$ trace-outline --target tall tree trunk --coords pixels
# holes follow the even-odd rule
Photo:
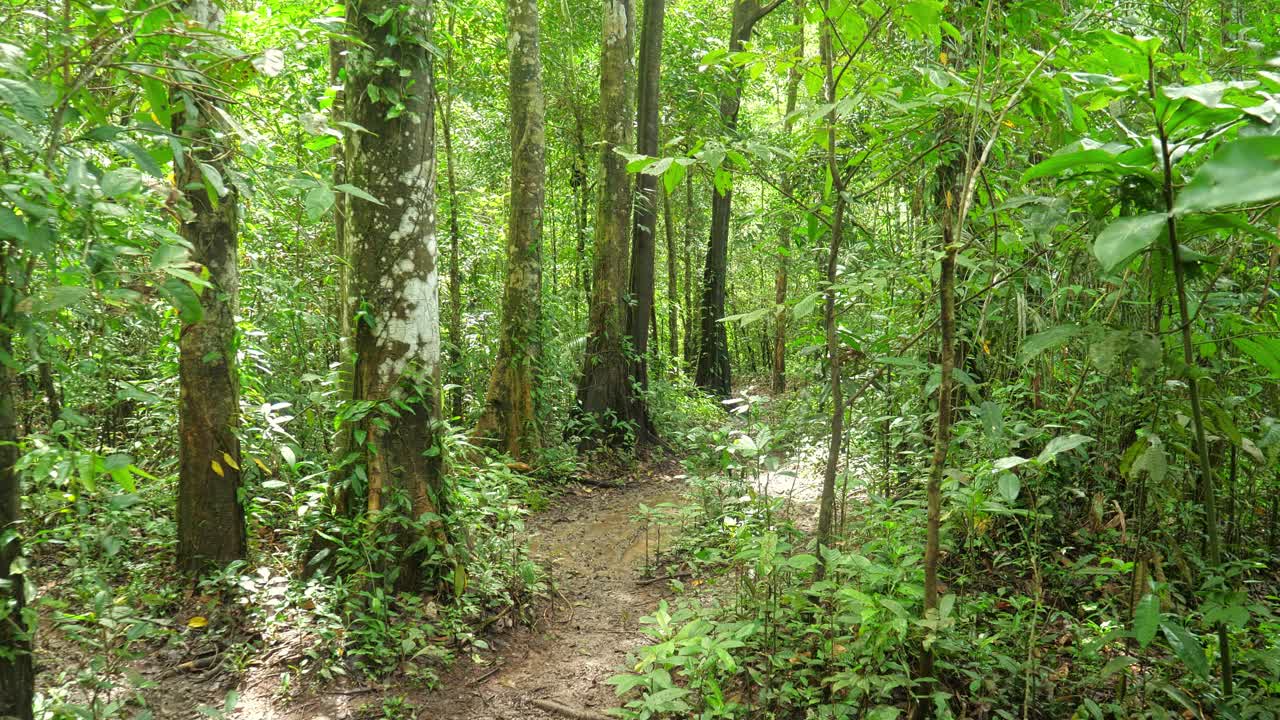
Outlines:
[[[460,418],[463,414],[464,387],[465,381],[462,372],[462,336],[461,323],[462,311],[459,206],[459,196],[457,192],[456,163],[451,140],[452,109],[454,95],[452,87],[453,71],[453,52],[451,43],[445,51],[445,72],[450,81],[449,92],[442,98],[437,98],[445,151],[447,191],[449,199],[449,297],[450,304],[448,326],[448,381],[452,388],[449,394],[449,417]],[[452,36],[454,24],[454,13],[450,12],[448,30]]]
[[[683,288],[684,296],[684,351],[683,356],[686,372],[694,366],[696,350],[695,346],[694,325],[695,307],[693,303],[693,249],[694,245],[693,228],[694,202],[693,173],[687,173],[685,179],[685,212],[683,252],[684,282]]]
[[[700,334],[695,382],[698,386],[719,397],[727,397],[731,391],[730,362],[725,325],[720,320],[725,314],[728,242],[731,217],[732,187],[726,188],[723,193],[713,186],[711,198],[712,212],[710,235],[703,275],[702,298],[700,310]],[[778,5],[777,1],[762,9],[758,0],[734,0],[729,53],[740,52],[750,38],[756,23]],[[726,134],[732,136],[736,131],[744,80],[742,72],[735,69],[730,85],[720,91],[719,102],[720,119]]]
[[[0,654],[0,717],[12,716],[22,720],[33,720],[32,702],[34,687],[34,675],[31,650],[33,638],[28,630],[26,615],[25,577],[16,561],[21,557],[21,498],[20,477],[14,468],[18,458],[17,422],[14,405],[15,375],[10,367],[0,364],[0,648],[5,649]],[[8,355],[12,354],[12,340],[9,328],[15,326],[7,310],[0,325],[0,349]],[[1,258],[5,297],[14,297],[8,270],[9,258]]]
[[[636,180],[630,271],[631,302],[628,306],[627,331],[635,358],[631,365],[632,373],[629,384],[633,392],[628,420],[635,426],[638,443],[651,443],[656,436],[642,392],[648,388],[648,369],[647,364],[649,324],[654,305],[657,205],[658,176],[641,173]],[[658,153],[660,69],[665,0],[645,0],[638,73],[637,110],[637,153],[653,157]]]
[[[959,228],[954,203],[960,193],[957,189],[957,179],[960,173],[958,157],[947,161],[939,168],[935,204],[942,236],[942,255],[938,288],[940,339],[939,385],[937,391],[937,412],[934,431],[934,446],[926,490],[927,517],[926,526],[924,609],[926,618],[937,612],[939,599],[938,568],[940,557],[941,509],[941,483],[945,470],[950,444],[951,408],[955,359],[955,270],[957,250],[956,235]],[[932,716],[931,684],[916,702],[915,718]],[[934,658],[932,646],[923,650],[920,660],[919,676],[934,677]]]
[[[539,49],[539,18],[536,0],[507,0],[510,65],[509,85],[512,151],[510,212],[507,235],[507,270],[503,298],[499,348],[488,389],[485,408],[476,427],[476,436],[487,437],[514,459],[525,460],[540,446],[536,401],[536,371],[541,343],[542,232],[545,189],[545,149],[544,104]]]
[[[632,416],[628,406],[632,396],[628,383],[630,374],[624,348],[628,255],[628,235],[632,197],[625,159],[614,149],[628,149],[632,141],[631,80],[635,24],[633,0],[604,0],[604,10],[600,89],[604,146],[602,150],[603,178],[597,217],[587,344],[583,372],[577,391],[578,410],[591,421],[587,424],[583,446],[589,447],[600,442],[616,445],[626,442],[628,431],[614,423]]]
[[[587,260],[586,244],[588,232],[588,217],[590,201],[590,186],[585,134],[581,109],[575,104],[573,109],[575,149],[570,183],[574,190],[575,200],[574,210],[575,216],[575,250],[576,308],[590,296],[591,286],[590,269],[586,266]]]
[[[680,313],[676,247],[673,216],[670,195],[664,189],[662,193],[663,201],[663,210],[666,251],[668,310],[668,352],[670,367],[675,368],[679,362],[679,332],[678,323]]]
[[[182,572],[195,575],[245,556],[247,539],[244,510],[241,498],[238,373],[235,360],[236,316],[238,301],[238,198],[234,184],[227,182],[221,198],[205,190],[206,167],[221,177],[228,177],[225,161],[231,149],[222,142],[214,125],[213,100],[195,88],[181,91],[189,96],[175,101],[174,107],[194,107],[198,114],[174,113],[173,132],[185,139],[186,151],[175,164],[176,186],[182,189],[194,215],[180,226],[180,233],[191,246],[191,259],[207,269],[210,286],[198,295],[203,317],[183,324],[179,342],[180,403],[179,407],[180,463],[177,506],[177,564]],[[198,0],[186,6],[187,18],[216,33],[222,21],[222,10],[210,0]]]
[[[836,126],[837,116],[834,107],[837,89],[834,74],[834,52],[829,21],[821,24],[820,52],[825,74],[824,81],[826,101],[832,108],[827,116],[827,170],[831,178],[833,198],[833,210],[827,261],[824,318],[832,409],[828,450],[824,473],[816,540],[820,549],[829,546],[832,540],[835,505],[835,485],[843,434],[844,406],[842,394],[839,339],[836,316],[836,283],[846,204],[836,151]],[[825,17],[829,8],[829,0],[824,0],[823,12]]]
[[[428,513],[445,514],[440,444],[438,439],[440,342],[434,196],[435,174],[433,81],[431,67],[432,0],[363,0],[347,6],[347,26],[355,39],[347,59],[348,114],[350,121],[369,132],[347,135],[349,181],[378,199],[379,203],[352,197],[348,222],[352,284],[351,309],[360,308],[352,342],[356,357],[352,399],[379,404],[357,425],[367,477],[366,507],[371,520],[394,533],[402,552],[397,568],[385,568],[399,589],[418,589],[426,583],[428,569],[423,566],[442,530],[434,524],[424,544],[418,519]],[[425,547],[411,554],[406,549],[417,544]]]
[[[788,318],[785,306],[787,294],[789,260],[791,253],[792,225],[792,215],[789,209],[783,220],[779,236],[778,263],[775,278],[775,333],[773,345],[771,388],[776,395],[786,390],[786,376],[785,367]],[[786,116],[784,123],[786,134],[790,134],[794,125],[793,115],[797,102],[798,90],[802,73],[800,69],[803,61],[805,49],[805,17],[803,0],[796,0],[793,4],[793,20],[796,24],[796,62],[789,71],[786,100]],[[783,195],[791,195],[795,185],[793,173],[787,171],[782,180]]]

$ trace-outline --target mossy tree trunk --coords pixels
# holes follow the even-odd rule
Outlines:
[[[536,372],[542,340],[541,326],[542,238],[545,191],[545,151],[544,102],[539,49],[539,18],[536,0],[507,0],[508,44],[510,54],[509,87],[512,153],[510,187],[510,210],[507,234],[507,264],[498,352],[490,380],[484,409],[476,428],[476,435],[493,443],[517,460],[526,460],[540,445],[537,412]]]
[[[347,118],[367,131],[347,135],[348,181],[376,198],[377,202],[351,197],[347,216],[348,261],[353,271],[349,307],[354,316],[352,399],[374,403],[373,409],[358,421],[354,432],[367,475],[366,508],[371,523],[395,532],[401,554],[397,567],[386,569],[398,590],[420,589],[431,574],[426,563],[443,532],[439,519],[444,512],[439,433],[440,336],[435,208],[434,106],[430,43],[433,22],[433,0],[364,0],[347,5],[348,29],[356,40],[347,57]]]
[[[628,386],[630,375],[624,344],[629,250],[628,233],[631,217],[632,195],[625,159],[615,149],[629,150],[632,142],[631,82],[635,25],[633,0],[605,0],[600,74],[603,178],[597,215],[587,342],[583,372],[577,390],[578,410],[584,422],[584,448],[600,444],[620,445],[628,439],[629,433],[622,422],[631,415],[628,408],[632,395]]]

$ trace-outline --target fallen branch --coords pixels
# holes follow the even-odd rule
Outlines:
[[[556,714],[574,720],[616,720],[616,718],[591,710],[573,708],[554,701],[538,698],[532,698],[527,701],[535,707],[550,713]]]
[[[640,586],[644,586],[662,581],[682,579],[688,578],[692,576],[692,572],[683,572],[672,575],[668,575],[638,580],[636,584]]]
[[[624,483],[617,483],[604,480],[599,480],[589,477],[583,476],[574,478],[574,482],[584,485],[609,489],[616,489],[624,487]]]

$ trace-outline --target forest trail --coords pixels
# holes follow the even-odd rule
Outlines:
[[[684,485],[672,461],[642,465],[617,488],[579,485],[552,501],[551,506],[527,519],[531,555],[553,578],[557,589],[552,601],[539,605],[534,627],[517,626],[487,638],[492,649],[477,662],[460,653],[456,665],[444,674],[438,691],[407,695],[422,720],[541,720],[565,717],[537,708],[531,700],[551,701],[576,709],[601,713],[617,704],[614,689],[604,682],[621,668],[629,651],[644,643],[639,619],[653,611],[664,594],[666,582],[644,582],[646,547],[644,524],[634,520],[638,506],[680,502]],[[241,720],[350,720],[367,716],[368,709],[380,707],[381,698],[407,694],[409,688],[392,686],[379,693],[310,696],[286,707],[274,707],[269,698],[244,697],[234,717]]]
[[[647,553],[644,524],[634,521],[638,506],[680,501],[684,486],[671,463],[642,467],[619,488],[584,486],[528,520],[531,555],[553,576],[558,590],[554,603],[539,610],[539,620],[533,628],[519,627],[491,641],[497,653],[481,666],[460,658],[458,666],[444,678],[443,689],[420,699],[418,717],[445,720],[514,720],[518,718],[564,718],[534,706],[531,700],[548,700],[573,708],[601,712],[617,704],[614,688],[604,682],[621,668],[629,651],[643,643],[639,619],[653,611],[664,593],[665,582],[642,583]]]

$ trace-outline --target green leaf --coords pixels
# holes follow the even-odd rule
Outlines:
[[[141,186],[141,176],[137,170],[125,167],[111,170],[105,173],[100,182],[100,188],[107,197],[116,198],[136,192]]]
[[[1209,677],[1209,668],[1203,647],[1196,636],[1176,622],[1171,620],[1161,620],[1160,627],[1170,646],[1190,671],[1202,680],[1207,681]]]
[[[1023,343],[1020,354],[1021,362],[1026,363],[1032,360],[1044,351],[1060,347],[1081,334],[1082,330],[1079,326],[1072,324],[1067,324],[1054,327],[1026,338]]]
[[[1100,673],[1100,679],[1105,680],[1116,673],[1138,662],[1137,659],[1129,656],[1117,656],[1109,661],[1103,668]]]
[[[1280,196],[1280,136],[1254,136],[1239,139],[1224,146],[1202,166],[1179,194],[1175,204],[1177,214],[1206,211],[1228,206],[1269,201]]]
[[[686,164],[677,159],[665,171],[662,176],[665,190],[669,195],[676,189],[686,176],[687,170]]]
[[[1030,459],[1015,455],[1001,458],[997,460],[993,463],[993,471],[997,473],[1008,471],[1030,461]]]
[[[1125,217],[1115,220],[1097,236],[1092,250],[1106,273],[1112,272],[1138,253],[1144,251],[1164,234],[1166,227],[1167,219],[1164,214],[1149,214],[1133,217]]]
[[[81,301],[91,293],[90,288],[78,286],[56,286],[42,294],[38,302],[34,303],[33,310],[40,312],[54,312],[73,305]]]
[[[330,210],[335,202],[335,196],[331,188],[324,186],[316,186],[306,193],[304,200],[304,204],[308,218],[313,221],[317,220]]]
[[[998,488],[1001,495],[1007,502],[1012,502],[1016,500],[1020,493],[1021,487],[1021,481],[1013,472],[1002,472],[998,478]]]
[[[1154,638],[1161,618],[1160,609],[1160,601],[1154,594],[1148,593],[1139,602],[1135,610],[1134,623],[1134,634],[1140,646],[1145,649]]]
[[[1101,148],[1094,148],[1065,153],[1052,156],[1025,171],[1022,177],[1023,182],[1043,177],[1058,174],[1068,169],[1091,165],[1119,165],[1116,154],[1109,150]]]
[[[203,308],[194,290],[185,282],[177,278],[170,277],[159,288],[159,292],[176,308],[183,323],[188,324],[199,323],[203,318]]]
[[[216,207],[218,202],[218,198],[224,197],[228,191],[221,175],[217,168],[207,163],[201,162],[199,166],[210,202]]]
[[[1036,460],[1042,464],[1046,464],[1054,460],[1057,455],[1071,450],[1093,441],[1092,437],[1077,434],[1054,437],[1039,455]]]
[[[385,206],[385,204],[367,192],[350,184],[341,184],[334,187],[333,189],[352,196],[381,206]]]
[[[1235,338],[1231,341],[1239,349],[1268,371],[1272,377],[1280,378],[1280,339],[1267,337],[1259,337],[1254,339],[1248,338]]]

